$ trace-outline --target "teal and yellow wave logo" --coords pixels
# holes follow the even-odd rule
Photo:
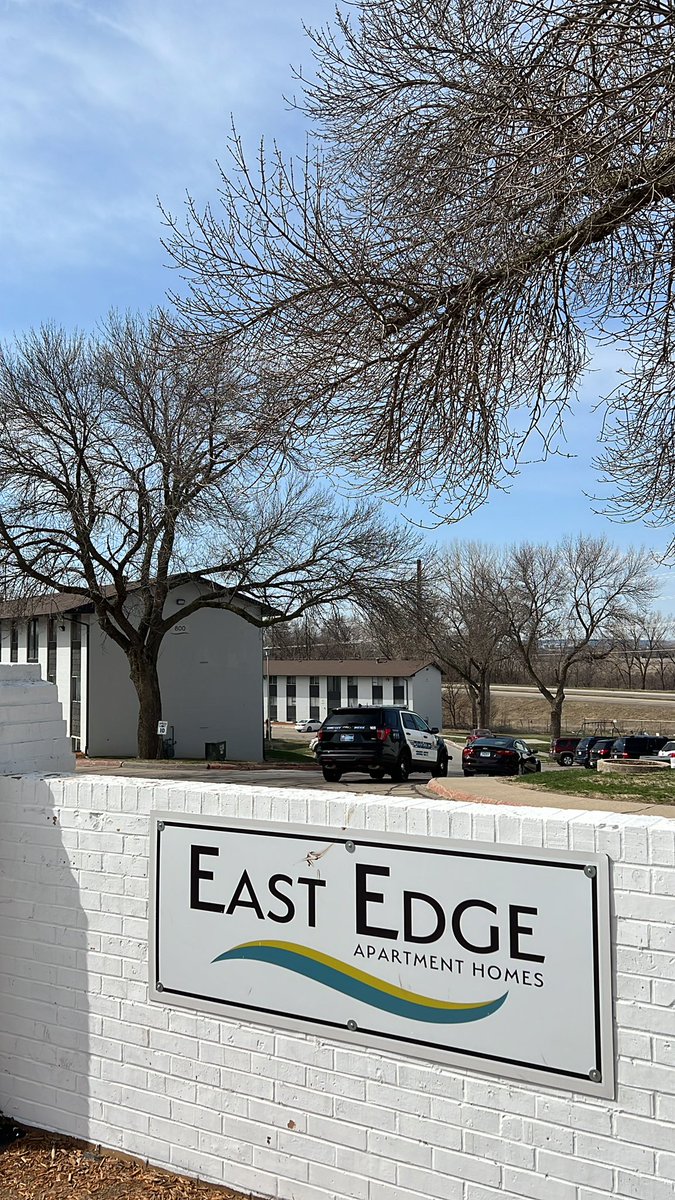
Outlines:
[[[301,975],[352,998],[397,1016],[430,1023],[447,1024],[470,1022],[484,1019],[498,1010],[506,1000],[508,992],[493,1000],[474,1003],[445,1002],[397,987],[340,960],[298,944],[274,941],[253,941],[236,946],[213,959],[213,963],[236,960],[249,960],[267,963]]]

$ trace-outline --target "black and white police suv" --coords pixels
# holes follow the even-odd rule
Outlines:
[[[428,771],[434,776],[447,776],[449,754],[437,728],[430,728],[424,720],[413,712],[395,707],[339,707],[325,720],[319,733],[316,754],[326,781],[338,781],[346,771],[367,771],[373,780],[381,780],[387,773],[396,782],[405,781],[412,771]]]

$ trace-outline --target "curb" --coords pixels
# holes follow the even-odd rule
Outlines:
[[[428,790],[433,794],[447,800],[467,803],[512,806],[519,807],[518,800],[495,799],[488,797],[478,796],[474,793],[469,793],[455,789],[438,779],[433,779],[427,786]]]
[[[207,761],[190,764],[176,764],[171,760],[100,759],[92,759],[82,756],[77,758],[76,767],[84,766],[108,768],[133,766],[145,768],[153,767],[160,775],[163,770],[177,772],[193,772],[197,770],[216,770],[249,772],[258,771],[298,770],[303,771],[317,771],[317,765],[312,763],[272,762],[211,762]]]

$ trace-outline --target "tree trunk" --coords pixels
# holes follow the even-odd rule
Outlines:
[[[158,722],[162,717],[161,695],[157,667],[157,655],[144,648],[141,652],[130,654],[130,677],[137,694],[139,705],[137,729],[137,752],[139,758],[153,759],[157,757],[160,740],[157,731]]]
[[[478,710],[479,711],[478,720],[479,727],[484,728],[490,728],[491,722],[491,701],[489,675],[487,671],[483,671],[480,676],[479,683]]]
[[[471,704],[472,719],[472,728],[479,728],[478,701],[476,686],[472,683],[469,688],[469,692]]]
[[[552,739],[557,738],[561,736],[562,717],[563,698],[557,700],[551,707],[550,714],[550,731]]]

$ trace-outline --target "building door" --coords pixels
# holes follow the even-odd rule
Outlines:
[[[341,677],[337,676],[327,676],[327,703],[328,713],[341,706]]]

